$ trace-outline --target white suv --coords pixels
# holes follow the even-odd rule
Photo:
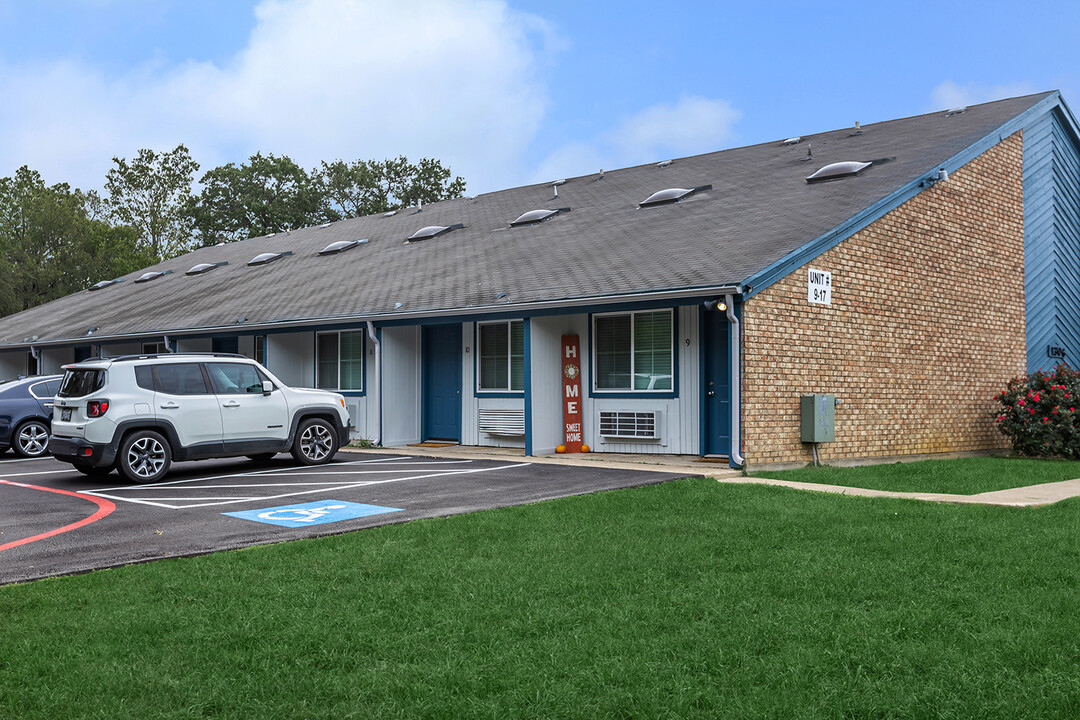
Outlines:
[[[160,481],[174,461],[243,456],[260,462],[287,450],[303,465],[328,463],[341,445],[348,442],[350,422],[343,396],[329,391],[289,388],[259,364],[241,355],[193,353],[131,356],[92,359],[63,367],[66,372],[54,403],[49,453],[88,475],[105,475],[115,467],[129,481],[144,483]]]

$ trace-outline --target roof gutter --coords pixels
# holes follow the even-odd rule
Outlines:
[[[381,399],[381,377],[382,361],[381,342],[377,336],[373,323],[369,320],[366,324],[368,334],[374,346],[375,352],[375,375],[372,396],[375,411],[374,436],[371,440],[377,446],[381,446],[381,420],[382,416]],[[354,425],[358,421],[357,417],[354,421]]]
[[[505,303],[442,309],[427,309],[281,320],[268,322],[148,330],[110,335],[94,335],[91,342],[98,344],[159,335],[164,331],[172,337],[185,335],[224,332],[234,332],[238,334],[285,327],[298,328],[342,323],[391,321],[477,315],[493,313],[524,313],[622,303],[688,299],[719,295],[743,294],[741,285],[721,285],[691,288],[596,296],[559,300],[513,303]],[[77,342],[85,342],[88,338],[80,336],[73,338],[60,338],[36,344],[62,346]],[[15,350],[28,346],[25,344],[0,345],[0,350]]]

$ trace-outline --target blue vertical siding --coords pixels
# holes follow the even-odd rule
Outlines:
[[[1080,140],[1074,133],[1074,126],[1059,107],[1035,117],[1024,129],[1023,145],[1024,153],[1025,288],[1027,312],[1027,363],[1029,372],[1042,368],[1047,370],[1058,362],[1048,356],[1048,346],[1064,347],[1069,364],[1080,367]]]

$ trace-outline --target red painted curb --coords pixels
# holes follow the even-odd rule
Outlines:
[[[25,538],[0,545],[0,552],[9,549],[41,540],[84,527],[109,515],[115,510],[115,504],[110,501],[92,496],[74,492],[41,486],[37,486],[0,479],[0,484],[55,493],[74,497],[95,503],[99,509],[92,515],[80,521],[34,536]]]

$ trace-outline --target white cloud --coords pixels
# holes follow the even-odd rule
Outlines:
[[[183,142],[206,169],[227,161],[242,161],[256,151],[286,154],[309,169],[320,160],[425,156],[438,158],[470,181],[470,191],[499,187],[516,180],[527,144],[533,139],[547,106],[547,91],[539,76],[541,59],[553,35],[540,19],[509,9],[503,0],[420,0],[408,3],[389,3],[378,0],[265,0],[256,7],[256,24],[244,49],[222,65],[192,62],[167,68],[151,62],[118,78],[93,67],[64,61],[45,65],[0,67],[0,94],[8,110],[0,111],[0,173],[5,176],[24,163],[43,172],[48,182],[67,181],[82,187],[101,187],[113,156],[131,157],[143,146],[165,151]]]
[[[961,84],[947,79],[934,88],[931,93],[931,105],[928,109],[932,111],[949,109],[1031,94],[1041,91],[1028,83],[1017,83],[993,85]]]
[[[536,182],[597,172],[601,169],[610,169],[714,151],[729,145],[736,137],[733,128],[742,113],[723,100],[688,96],[673,104],[659,104],[646,108],[623,120],[615,127],[589,142],[573,142],[555,150],[540,165],[532,175]]]

